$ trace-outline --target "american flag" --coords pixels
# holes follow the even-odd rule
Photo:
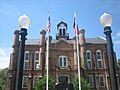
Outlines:
[[[74,16],[74,21],[73,26],[75,33],[75,34],[79,35],[79,29],[77,24],[76,23],[76,13]]]
[[[50,14],[48,17],[47,29],[48,34],[50,31],[50,25],[51,27],[50,20]]]

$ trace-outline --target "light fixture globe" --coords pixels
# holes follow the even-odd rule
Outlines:
[[[18,21],[20,28],[23,28],[28,29],[30,22],[30,20],[28,16],[24,15],[22,16],[20,16],[18,20]]]
[[[100,20],[101,24],[105,27],[108,27],[106,26],[111,27],[112,21],[112,16],[110,14],[104,13],[105,14],[101,15]]]

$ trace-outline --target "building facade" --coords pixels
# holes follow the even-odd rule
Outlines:
[[[78,36],[79,38],[79,47],[81,66],[80,71],[81,69],[81,76],[85,77],[89,82],[90,86],[90,90],[110,90],[109,71],[108,65],[107,46],[106,42],[107,41],[102,38],[98,37],[99,38],[85,38],[85,30],[81,29]],[[55,79],[56,83],[67,81],[68,83],[71,82],[77,72],[77,53],[76,42],[75,37],[71,38],[69,38],[68,28],[66,23],[62,21],[57,25],[57,30],[56,39],[52,39],[51,35],[49,38],[49,75],[50,75]],[[46,48],[46,32],[47,31],[43,30],[40,33],[40,39],[28,39],[26,40],[25,49],[24,61],[23,74],[23,79],[22,86],[23,90],[33,90],[36,85],[36,83],[42,76],[46,74]],[[6,86],[6,90],[10,90],[10,88],[12,88],[11,90],[13,90],[16,80],[16,76],[17,68],[18,64],[17,63],[19,51],[19,32],[17,29],[14,34],[13,53],[11,54],[9,70],[9,78],[8,78]]]

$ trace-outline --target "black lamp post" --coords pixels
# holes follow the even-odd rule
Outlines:
[[[28,29],[30,23],[30,19],[25,15],[24,15],[20,17],[18,21],[19,25],[21,29],[20,33],[21,37],[20,43],[19,50],[18,65],[17,70],[16,85],[16,90],[22,90],[22,81],[23,73],[24,59],[24,54],[25,42],[27,33],[27,29]]]
[[[104,34],[106,35],[107,47],[108,56],[109,64],[110,79],[110,82],[111,90],[118,90],[117,80],[116,73],[115,65],[114,54],[113,45],[111,35],[112,31],[111,28],[112,20],[112,16],[109,14],[105,13],[100,17],[100,21],[101,23],[104,27]]]

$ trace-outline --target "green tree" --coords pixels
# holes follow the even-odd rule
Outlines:
[[[3,69],[0,73],[0,90],[4,90],[3,89],[5,85],[5,82],[7,78],[8,74],[8,68]]]
[[[0,90],[3,90],[3,84],[1,78],[0,81]]]
[[[119,80],[119,84],[120,82],[120,59],[118,59],[117,64],[117,72]],[[120,85],[118,85],[119,87],[120,89]]]
[[[117,71],[119,75],[120,73],[120,59],[118,59],[117,64]]]
[[[85,80],[82,76],[81,78],[81,89],[84,90],[89,90],[89,84],[87,80]],[[72,82],[73,84],[74,90],[78,90],[78,84],[79,86],[78,80],[78,76],[76,74]]]
[[[38,82],[36,86],[36,89],[34,90],[47,90],[45,89],[46,87],[46,76],[43,76]],[[52,77],[49,76],[48,81],[48,86],[49,90],[52,90],[54,86],[54,82],[55,82]]]

